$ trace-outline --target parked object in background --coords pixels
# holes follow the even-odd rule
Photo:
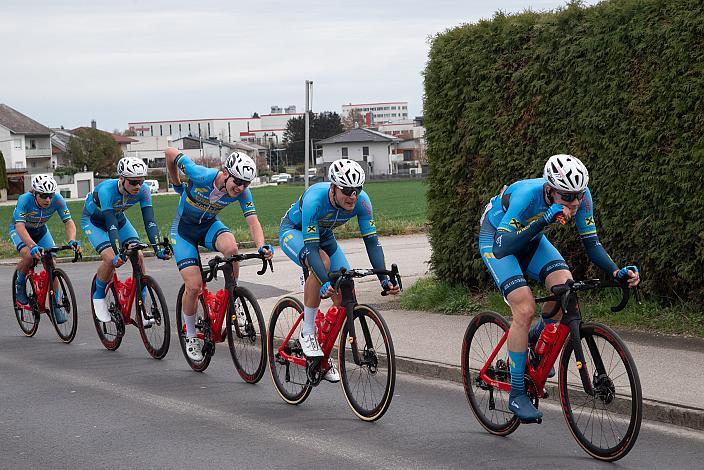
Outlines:
[[[292,178],[294,177],[290,174],[286,173],[283,173],[279,174],[273,174],[270,181],[278,184],[285,184],[291,182]]]
[[[146,182],[145,183],[149,185],[150,191],[153,194],[158,192],[160,188],[159,182],[156,180],[152,179],[148,179],[144,181]]]

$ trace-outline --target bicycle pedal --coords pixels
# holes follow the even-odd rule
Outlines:
[[[542,424],[542,418],[536,418],[538,419],[528,420],[520,420],[520,423],[523,424]]]

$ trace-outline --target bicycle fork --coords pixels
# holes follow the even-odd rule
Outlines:
[[[342,304],[345,310],[348,328],[348,339],[352,353],[354,363],[359,366],[366,366],[370,368],[370,371],[374,372],[378,366],[375,354],[367,354],[374,351],[369,351],[365,349],[363,356],[360,355],[356,333],[354,323],[354,310],[357,303],[354,293],[354,281],[351,279],[343,279],[340,283],[340,289],[342,293]],[[373,345],[371,335],[364,314],[359,317],[362,332],[366,345]]]
[[[581,330],[582,320],[577,297],[575,292],[563,297],[562,306],[563,312],[566,312],[563,321],[569,328],[575,359],[575,364],[579,372],[580,377],[585,393],[590,396],[595,396],[594,388],[589,373],[581,342]],[[587,342],[596,370],[600,375],[605,374],[604,366],[593,338],[588,337]]]

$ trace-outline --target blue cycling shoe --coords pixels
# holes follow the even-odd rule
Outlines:
[[[515,396],[509,394],[509,410],[513,412],[522,422],[533,422],[542,418],[543,414],[541,411],[537,410],[529,398],[526,394]]]
[[[26,292],[26,288],[24,284],[16,284],[15,286],[16,302],[19,304],[24,306],[29,304],[29,300]]]
[[[58,324],[62,324],[66,322],[66,317],[65,310],[63,307],[55,306],[53,310],[54,317],[57,323]]]

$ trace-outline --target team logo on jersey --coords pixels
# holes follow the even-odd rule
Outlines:
[[[69,209],[65,209],[63,212],[64,215],[68,215],[70,214],[70,210]]]
[[[595,217],[591,216],[585,219],[585,222],[587,226],[591,226],[595,225],[594,218]]]
[[[512,227],[516,229],[520,229],[523,226],[519,220],[515,218],[512,218],[509,223]]]
[[[26,217],[26,213],[24,212],[20,212],[19,215],[19,217],[24,218]]]
[[[310,225],[308,226],[307,227],[307,233],[316,233],[317,231],[317,227],[314,225]]]
[[[245,206],[248,208],[249,208],[253,207],[253,203],[250,201],[251,202],[247,202]]]
[[[376,227],[375,221],[372,218],[369,222],[369,226],[372,227]]]

